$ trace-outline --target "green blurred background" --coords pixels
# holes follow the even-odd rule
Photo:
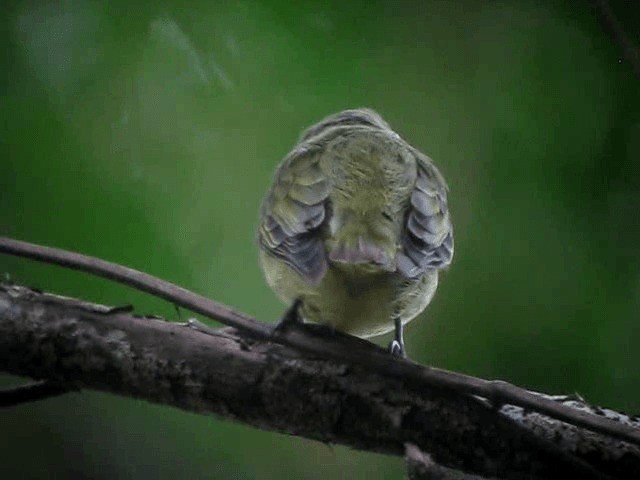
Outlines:
[[[89,254],[146,271],[272,322],[284,309],[266,286],[257,265],[254,232],[258,206],[275,167],[305,127],[328,114],[348,107],[369,106],[378,110],[401,135],[434,159],[450,184],[450,204],[456,232],[456,255],[430,308],[407,328],[408,350],[417,361],[552,393],[580,392],[590,402],[640,413],[640,85],[586,2],[534,1],[503,2],[457,1],[209,2],[4,1],[1,15],[0,234]],[[0,478],[172,479],[177,478],[267,479],[402,478],[402,460],[255,430],[228,422],[104,394],[84,392],[0,412]],[[133,303],[138,311],[177,319],[172,305],[109,282],[51,266],[0,256],[0,270],[21,283],[106,304]],[[640,9],[615,0],[612,5],[631,33],[640,31]],[[5,376],[0,381],[8,386],[24,380]]]

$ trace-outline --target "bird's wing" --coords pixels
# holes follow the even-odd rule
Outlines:
[[[410,199],[410,206],[401,243],[401,249],[396,258],[398,271],[406,278],[414,278],[424,274],[426,270],[443,268],[449,265],[452,259],[454,250],[453,231],[449,216],[447,201],[447,187],[443,178],[429,158],[414,149],[414,154],[417,161],[417,172],[416,183]]]
[[[311,147],[303,145],[297,148],[288,155],[276,172],[273,187],[263,202],[257,240],[267,253],[282,260],[310,284],[318,284],[327,270],[327,259],[320,230],[325,221],[327,214],[325,204],[330,192],[330,184],[319,164],[320,155]]]

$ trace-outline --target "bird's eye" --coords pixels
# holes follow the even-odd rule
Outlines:
[[[393,221],[393,217],[388,212],[384,211],[382,212],[382,216],[386,219],[390,221]]]

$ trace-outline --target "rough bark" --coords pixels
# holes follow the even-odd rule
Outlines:
[[[430,455],[423,452],[416,446],[408,442],[405,446],[405,458],[407,465],[407,476],[408,480],[493,480],[488,478],[465,473],[442,466],[434,462]]]
[[[0,287],[0,370],[21,376],[50,380],[73,389],[95,389],[246,423],[260,428],[381,453],[403,455],[407,441],[428,453],[438,465],[482,476],[504,478],[640,478],[640,448],[507,405],[496,411],[482,399],[444,389],[416,387],[406,380],[379,375],[366,368],[309,357],[287,347],[247,337],[225,327],[212,336],[161,319],[140,317],[120,310],[38,292],[21,287],[4,285]],[[344,348],[363,348],[357,339],[339,335],[335,340],[344,343]],[[618,420],[639,427],[638,420],[619,415]]]

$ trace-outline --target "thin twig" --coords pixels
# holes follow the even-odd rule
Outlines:
[[[41,400],[57,396],[71,392],[69,388],[53,382],[47,381],[38,381],[27,384],[0,390],[0,408],[9,407],[22,404],[29,402]]]
[[[279,343],[322,358],[360,365],[380,374],[396,378],[404,378],[424,386],[448,388],[458,392],[481,396],[490,400],[496,406],[510,404],[530,409],[559,420],[635,444],[640,446],[640,430],[616,422],[604,417],[568,408],[561,404],[502,381],[491,381],[430,367],[425,367],[409,360],[395,359],[365,341],[360,341],[361,348],[343,349],[326,330],[306,325],[302,328],[288,328],[275,334],[272,326],[262,323],[246,315],[175,285],[139,271],[85,255],[7,238],[0,236],[0,252],[50,263],[86,272],[122,283],[163,298],[173,303],[261,339],[269,339]]]
[[[195,312],[261,338],[266,338],[270,335],[271,329],[268,325],[261,323],[246,315],[235,311],[229,307],[189,291],[183,288],[140,271],[90,256],[58,249],[29,243],[0,236],[0,252],[57,265],[76,270],[82,271],[126,285],[164,299]]]
[[[603,26],[605,30],[622,51],[622,56],[630,65],[636,77],[640,80],[640,52],[637,46],[631,39],[606,0],[591,0],[599,20]]]

